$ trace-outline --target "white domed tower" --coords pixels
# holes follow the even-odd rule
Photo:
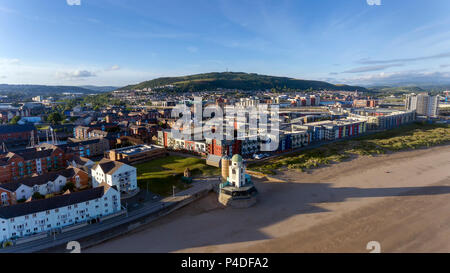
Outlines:
[[[228,182],[233,186],[237,188],[239,188],[245,186],[245,166],[243,163],[242,155],[234,154],[231,160],[231,164],[229,167],[229,171]]]
[[[250,175],[246,174],[246,169],[241,155],[235,154],[231,159],[229,163],[228,170],[228,174],[227,179],[225,183],[221,183],[219,187],[219,202],[226,206],[231,206],[237,208],[245,208],[249,207],[253,205],[257,202],[257,198],[258,192],[251,180]],[[227,157],[225,161],[229,160]],[[224,169],[221,171],[225,171]]]

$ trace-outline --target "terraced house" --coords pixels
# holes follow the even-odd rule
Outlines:
[[[67,169],[59,170],[61,171],[47,173],[39,176],[30,177],[13,182],[2,184],[0,186],[0,194],[1,202],[0,206],[16,205],[20,200],[24,201],[30,198],[37,192],[44,196],[50,194],[61,192],[63,188],[68,182],[72,182],[76,188],[81,188],[89,185],[89,174],[79,168],[69,167]]]
[[[120,196],[116,189],[106,184],[101,184],[99,187],[74,193],[69,193],[50,198],[13,205],[12,206],[0,207],[0,242],[18,238],[47,232],[51,230],[64,230],[64,228],[75,224],[88,222],[119,212],[121,209]]]

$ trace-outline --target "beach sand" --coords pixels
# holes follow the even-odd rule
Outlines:
[[[84,252],[264,252],[370,252],[366,248],[368,241],[378,241],[381,246],[381,252],[450,252],[450,145],[423,149],[373,157],[365,156],[353,160],[306,172],[290,171],[283,172],[275,177],[281,181],[256,180],[255,183],[260,193],[257,205],[247,209],[221,208],[217,202],[217,195],[212,193],[208,196],[164,218],[149,224],[137,231],[117,238],[85,250]]]

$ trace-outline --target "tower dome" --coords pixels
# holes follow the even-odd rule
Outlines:
[[[233,155],[233,156],[231,160],[233,163],[241,163],[243,160],[241,155],[237,154]]]

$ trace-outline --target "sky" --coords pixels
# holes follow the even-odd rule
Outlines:
[[[278,0],[274,1],[258,0],[44,0],[0,0],[0,84],[93,85],[123,86],[163,76],[176,76],[210,72],[235,71],[361,85],[389,84],[401,82],[411,82],[450,83],[450,0]]]

